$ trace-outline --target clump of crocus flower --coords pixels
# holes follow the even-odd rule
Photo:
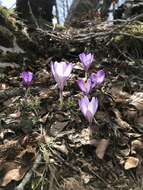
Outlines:
[[[95,114],[98,108],[98,99],[94,97],[93,96],[90,102],[87,96],[85,96],[80,100],[79,101],[79,105],[80,109],[84,116],[88,121],[90,124],[91,124]]]
[[[91,87],[92,83],[90,77],[86,82],[82,79],[77,80],[77,83],[81,91],[87,95],[88,95],[91,89]]]
[[[92,73],[90,77],[92,84],[92,88],[96,87],[94,86],[100,86],[98,85],[102,84],[102,82],[103,82],[105,78],[105,74],[104,70],[100,70],[96,73]]]
[[[62,62],[53,62],[55,63],[51,63],[51,70],[55,80],[57,83],[58,87],[60,90],[60,104],[62,107],[63,103],[63,90],[67,80],[69,79],[73,66],[72,63],[66,64],[68,63]]]
[[[87,72],[89,68],[93,61],[94,57],[94,55],[90,53],[89,54],[83,53],[82,52],[79,56],[81,62],[85,71],[86,79],[87,77]]]
[[[27,88],[31,85],[33,78],[33,73],[29,71],[23,71],[21,74],[22,81],[23,85]]]

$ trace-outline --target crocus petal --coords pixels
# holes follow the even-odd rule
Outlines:
[[[94,57],[90,52],[89,54],[81,53],[79,56],[81,62],[86,72],[88,70],[92,62],[93,62]]]
[[[23,71],[21,74],[22,79],[24,84],[26,85],[30,85],[32,81],[33,77],[33,73],[29,71]]]
[[[58,76],[57,74],[58,80],[57,79],[57,84],[59,88],[59,89],[63,91],[64,86],[66,85],[67,77]]]
[[[83,62],[83,61],[85,57],[85,53],[80,53],[82,54],[79,54],[80,61]]]
[[[93,54],[89,53],[88,55],[87,53],[87,61],[91,63],[92,63],[94,58]]]
[[[88,79],[86,83],[86,94],[89,94],[91,87],[91,79]]]
[[[58,88],[61,90],[59,91],[63,91],[65,85],[64,81],[61,81],[61,80],[57,82]]]
[[[96,74],[96,84],[99,85],[103,82],[105,77],[105,73],[104,70],[99,70]]]
[[[105,74],[104,70],[99,70],[96,74],[94,73],[91,74],[90,78],[92,82],[92,88],[96,87],[95,86],[95,85],[99,85],[98,86],[103,82],[105,78]]]
[[[55,73],[62,77],[64,76],[64,72],[66,68],[66,66],[67,66],[65,62],[56,62],[55,61],[54,66]]]
[[[86,115],[87,116],[85,116],[89,123],[91,123],[93,119],[93,117],[92,113],[88,110],[87,109]]]
[[[55,67],[55,65],[56,61],[55,63],[51,63],[51,70],[54,78],[57,83],[60,81],[59,77],[56,72]]]
[[[68,63],[70,64],[66,65],[66,67],[64,71],[64,75],[65,77],[69,77],[69,75],[70,75],[73,68],[73,67],[72,63]]]
[[[97,110],[98,106],[98,99],[94,97],[92,99],[90,103],[89,100],[87,96],[83,96],[85,97],[83,98],[79,101],[79,105],[80,109],[85,117],[89,122],[92,122],[94,116]]]
[[[98,99],[94,97],[93,97],[91,101],[88,105],[88,111],[92,114],[93,118],[95,113],[96,113],[98,106]]]
[[[66,85],[66,80],[68,79],[73,67],[71,63],[69,64],[64,63],[66,62],[53,62],[55,63],[51,63],[51,70],[55,80],[56,81],[58,86],[60,89],[61,90],[63,90],[65,83]]]
[[[77,79],[77,83],[79,87],[82,92],[86,93],[86,95],[88,95],[90,91],[91,87],[91,79],[88,79],[86,83],[83,79],[79,79],[78,81]]]
[[[51,71],[55,79],[55,74],[54,65],[55,64],[51,63]]]
[[[96,74],[94,73],[92,73],[90,77],[91,81],[92,88],[94,88],[96,84]]]
[[[86,92],[85,83],[83,79],[79,79],[78,81],[77,79],[77,83],[82,92]]]
[[[79,56],[81,62],[83,66],[85,71],[89,69],[86,67],[86,62],[85,64],[86,57],[85,53],[81,53]]]
[[[81,111],[86,118],[86,113],[88,108],[89,100],[87,96],[83,96],[85,97],[80,100],[79,101],[79,106]]]
[[[28,79],[30,83],[32,81],[33,77],[33,73],[29,72],[29,79]]]

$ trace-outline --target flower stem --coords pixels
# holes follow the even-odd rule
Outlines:
[[[26,88],[25,97],[27,98],[29,96],[30,92],[30,88],[28,87]]]
[[[90,138],[91,140],[93,136],[92,129],[92,122],[89,122],[89,127],[88,125],[89,128],[90,134]]]
[[[63,105],[63,92],[64,91],[60,90],[60,106],[62,109]]]
[[[98,128],[97,130],[96,124],[98,123],[92,121],[90,122],[89,122],[90,136],[92,139],[94,137],[97,132]],[[96,121],[95,118],[94,121]]]
[[[88,73],[86,72],[85,72],[85,79],[86,81],[88,77]]]

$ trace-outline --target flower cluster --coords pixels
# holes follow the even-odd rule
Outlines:
[[[104,70],[100,70],[96,73],[92,73],[88,79],[88,73],[87,73],[94,59],[94,58],[93,54],[89,53],[90,54],[81,53],[79,56],[81,62],[85,71],[85,79],[86,80],[82,79],[77,80],[77,83],[79,87],[83,94],[83,98],[80,100],[79,101],[79,105],[80,109],[84,116],[88,121],[90,123],[91,123],[98,108],[98,99],[94,97],[93,96],[90,102],[88,96],[91,91],[92,91],[94,87],[98,87],[103,82],[105,77],[105,73]]]
[[[98,100],[96,97],[92,97],[90,102],[88,97],[93,88],[97,87],[103,83],[105,77],[105,73],[104,70],[100,70],[96,72],[98,73],[92,73],[89,77],[88,75],[88,71],[94,59],[94,55],[90,53],[89,54],[81,53],[79,56],[81,64],[82,64],[83,68],[85,71],[85,79],[80,79],[76,81],[79,87],[82,92],[83,96],[79,101],[79,107],[84,116],[87,120],[90,124],[91,123],[98,108]],[[60,104],[62,107],[63,103],[63,91],[68,79],[69,79],[73,68],[73,64],[72,63],[58,62],[52,62],[51,65],[51,71],[54,78],[56,82],[60,92]],[[31,85],[33,78],[33,73],[29,71],[25,71],[21,73],[21,75],[22,81],[24,86],[27,88]]]

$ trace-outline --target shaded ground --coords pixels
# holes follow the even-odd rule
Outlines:
[[[108,27],[103,31],[104,26],[80,30],[66,30],[60,33],[63,38],[64,34],[70,36],[69,41],[70,43],[63,58],[67,61],[72,61],[74,64],[72,75],[64,91],[64,107],[60,110],[59,103],[59,97],[57,88],[51,75],[50,66],[51,59],[56,59],[61,60],[60,56],[54,55],[50,57],[50,54],[36,59],[35,65],[31,63],[28,67],[34,74],[34,80],[31,89],[31,94],[25,97],[25,91],[22,86],[20,76],[23,67],[15,69],[8,67],[1,68],[0,97],[0,168],[0,183],[1,189],[26,189],[73,190],[113,189],[122,190],[130,189],[139,190],[143,189],[143,163],[142,159],[143,151],[143,93],[142,44],[142,27],[141,23],[135,22],[133,28],[128,27],[119,34],[119,30],[115,30],[111,27]],[[71,51],[72,47],[78,48],[80,44],[84,44],[88,51],[95,53],[96,58],[89,72],[95,72],[101,68],[105,70],[106,74],[106,78],[102,86],[95,89],[90,96],[97,96],[100,102],[98,111],[95,117],[95,121],[91,130],[89,130],[88,125],[78,107],[78,99],[82,96],[75,81],[79,77],[84,77],[84,73],[80,65],[77,51]],[[57,50],[64,46],[64,41],[63,44],[58,46]],[[78,49],[85,50],[83,46]],[[58,39],[55,44],[59,44]],[[55,36],[58,34],[53,32]]]

